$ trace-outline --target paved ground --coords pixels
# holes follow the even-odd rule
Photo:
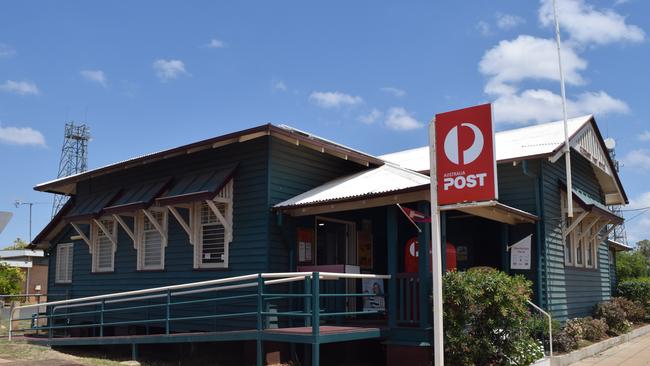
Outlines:
[[[570,366],[589,366],[593,365],[604,366],[639,366],[646,365],[650,366],[650,333],[632,340],[628,342],[605,351],[602,353],[573,364]]]
[[[34,366],[38,365],[45,366],[43,365],[52,366],[81,366],[81,364],[74,362],[63,360],[52,360],[26,361],[15,361],[3,359],[0,359],[0,366]]]

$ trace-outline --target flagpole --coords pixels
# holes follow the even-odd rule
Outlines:
[[[437,184],[436,149],[435,119],[429,123],[429,148],[430,170],[430,198],[432,249],[431,251],[433,314],[432,318],[433,340],[432,344],[434,359],[433,366],[444,366],[443,300],[442,285],[442,263],[441,258],[442,254],[441,247],[440,211],[438,203]]]
[[[567,205],[568,217],[573,217],[573,205],[572,198],[573,194],[572,187],[571,161],[570,154],[570,149],[568,127],[565,84],[562,67],[561,48],[561,44],[560,27],[556,4],[556,0],[553,0],[553,8],[555,24],[555,31],[557,47],[561,89],[561,93],[564,125],[564,138],[565,136],[564,148],[566,172],[567,194]]]
[[[398,203],[396,205],[407,218],[413,225],[417,230],[420,233],[422,233],[422,231],[417,224],[405,211],[402,206]]]

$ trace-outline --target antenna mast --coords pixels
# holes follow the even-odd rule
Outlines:
[[[65,124],[63,147],[62,147],[57,178],[62,178],[83,172],[87,170],[87,163],[88,143],[90,139],[90,128],[85,124],[75,124],[75,122],[69,122]],[[67,201],[69,197],[65,195],[55,194],[52,210],[52,217],[56,214]]]

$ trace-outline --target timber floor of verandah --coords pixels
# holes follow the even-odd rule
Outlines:
[[[322,344],[329,343],[382,338],[385,334],[386,329],[381,327],[338,326],[323,325],[319,327],[320,332],[316,338],[312,333],[312,327],[293,327],[273,329],[266,329],[259,332],[255,329],[217,332],[201,332],[162,334],[115,336],[93,337],[57,337],[49,338],[46,336],[28,335],[13,338],[17,340],[22,340],[32,344],[36,344],[52,346],[138,344],[175,343],[201,342],[238,341],[254,340],[271,341],[312,344],[317,343]]]

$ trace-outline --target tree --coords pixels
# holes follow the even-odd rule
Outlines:
[[[638,242],[637,243],[637,249],[646,259],[650,260],[650,240],[646,239],[645,239]]]
[[[13,295],[18,294],[21,292],[23,277],[22,271],[18,268],[10,267],[4,264],[0,264],[0,294],[5,295]]]
[[[6,250],[18,250],[25,249],[28,247],[28,243],[20,238],[16,238],[13,243],[14,244],[3,249]]]
[[[636,250],[629,252],[622,252],[617,254],[616,261],[616,272],[618,280],[648,276],[648,259],[642,254],[640,250]]]

